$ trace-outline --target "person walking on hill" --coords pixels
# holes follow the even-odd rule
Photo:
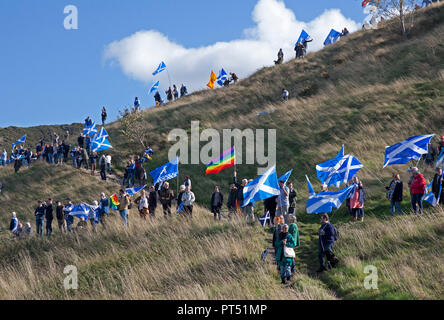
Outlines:
[[[173,92],[174,100],[177,100],[179,97],[179,93],[177,88],[175,84],[173,86]]]
[[[186,187],[185,192],[182,196],[182,200],[184,205],[184,213],[191,218],[192,216],[194,203],[196,199],[194,193],[192,192],[190,186]]]
[[[110,154],[106,154],[106,165],[108,173],[111,173],[112,172],[111,167],[112,158]]]
[[[149,190],[150,191],[148,199],[149,210],[150,216],[155,217],[156,207],[157,209],[157,204],[158,194],[154,187],[155,186],[151,186]]]
[[[156,93],[154,95],[155,103],[156,107],[158,107],[163,104],[163,99],[161,97],[159,92],[157,90]]]
[[[419,169],[415,167],[416,168],[412,168],[413,173],[413,177],[414,177],[411,185],[412,207],[414,214],[418,214],[418,206],[419,208],[419,213],[421,214],[423,213],[423,209],[422,198],[424,196],[425,190],[427,184],[426,180],[422,174],[420,173]]]
[[[401,204],[401,203],[403,199],[403,183],[400,178],[400,174],[393,174],[393,179],[389,186],[385,188],[388,192],[387,197],[390,201],[391,214],[392,218],[395,214],[397,211],[398,215],[402,215]]]
[[[169,183],[165,182],[162,187],[160,191],[159,198],[163,208],[163,212],[165,217],[171,216],[171,209],[172,201],[174,198],[174,192],[170,189],[169,188]]]
[[[101,114],[102,124],[103,127],[105,124],[105,122],[107,118],[107,112],[105,106],[103,106]]]
[[[51,236],[52,232],[52,225],[54,217],[53,212],[53,200],[50,198],[49,197],[46,207],[45,205],[45,210],[46,228],[46,234],[47,236]]]
[[[41,202],[39,199],[37,208],[35,210],[36,226],[37,234],[43,237],[44,229],[45,208],[45,206],[42,201]]]
[[[319,236],[318,247],[318,256],[320,264],[320,268],[316,271],[319,273],[326,271],[337,266],[338,260],[334,255],[333,250],[334,244],[336,240],[336,230],[330,222],[328,214],[322,214],[320,218],[321,218],[321,226],[318,232]],[[326,264],[324,259],[325,255],[327,258],[327,267],[324,265]]]
[[[276,260],[280,269],[280,273],[282,284],[286,284],[287,282],[291,280],[291,266],[294,265],[294,261],[295,255],[294,248],[296,245],[295,240],[289,232],[289,226],[285,224],[282,228],[282,231],[279,235],[275,245],[276,249]]]
[[[212,195],[210,204],[211,208],[211,212],[214,214],[214,218],[215,222],[217,220],[221,221],[222,219],[221,210],[223,203],[224,198],[218,186],[216,186],[215,189],[214,193]]]
[[[293,187],[293,183],[289,181],[287,183],[287,187],[289,191],[289,206],[288,213],[291,214],[295,215],[296,213],[296,209],[297,195],[296,191]]]
[[[165,91],[167,98],[168,102],[171,102],[173,99],[173,92],[170,86],[169,89],[166,91]]]
[[[429,143],[428,148],[428,152],[425,156],[424,154],[425,160],[425,164],[430,167],[433,167],[435,163],[436,150],[435,149],[431,143]]]
[[[441,168],[437,168],[433,180],[432,187],[432,191],[434,194],[436,199],[439,204],[444,204],[444,184],[443,173]]]
[[[289,222],[289,227],[288,231],[292,236],[295,241],[295,247],[299,247],[300,245],[300,240],[298,227],[296,221],[296,216],[292,214],[289,214],[288,218]],[[291,274],[294,274],[295,270],[295,262],[293,259],[293,263],[291,267]]]
[[[119,198],[118,196],[119,202],[119,212],[121,217],[124,222],[124,226],[128,226],[128,212],[130,203],[130,199],[128,194],[122,189],[119,192]]]
[[[352,215],[351,220],[352,222],[356,222],[359,217],[363,223],[364,219],[364,204],[366,200],[366,196],[364,187],[362,183],[356,175],[353,179],[353,183],[355,184],[355,188],[353,193],[351,197],[350,198],[350,207],[352,211]]]
[[[231,78],[230,82],[231,80],[235,85],[239,79],[237,75],[234,73],[230,73]]]
[[[275,62],[274,60],[275,65],[278,65],[283,63],[284,59],[284,54],[282,48],[281,48],[278,53],[278,58]]]
[[[66,233],[66,222],[63,209],[65,209],[60,201],[57,202],[56,212],[56,216],[58,224],[59,231],[63,233]]]
[[[282,88],[281,99],[284,103],[285,102],[289,100],[289,91],[284,88],[283,90]]]

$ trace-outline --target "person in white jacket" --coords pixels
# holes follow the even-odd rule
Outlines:
[[[187,186],[182,196],[182,201],[184,205],[184,212],[191,217],[192,217],[193,206],[195,201],[195,196],[193,192],[191,190],[190,186]]]

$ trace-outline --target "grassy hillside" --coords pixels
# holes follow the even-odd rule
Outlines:
[[[108,298],[123,299],[127,298],[278,299],[401,299],[443,299],[442,241],[444,218],[443,211],[432,211],[421,217],[409,216],[388,220],[388,203],[382,181],[388,183],[393,172],[400,172],[403,179],[407,179],[406,166],[393,166],[382,170],[385,147],[413,135],[433,133],[441,136],[444,116],[444,5],[421,10],[414,33],[406,40],[384,27],[377,30],[356,32],[320,52],[309,54],[305,61],[292,60],[282,65],[259,70],[250,77],[227,89],[197,92],[158,109],[144,111],[144,125],[151,134],[151,146],[156,152],[154,159],[145,167],[149,171],[166,162],[168,150],[174,144],[166,140],[170,131],[178,127],[190,132],[191,121],[200,120],[200,129],[277,129],[277,168],[279,174],[294,168],[292,179],[298,191],[298,215],[302,245],[297,254],[297,276],[290,286],[282,288],[270,255],[264,264],[259,261],[261,252],[270,245],[271,235],[265,230],[239,222],[214,224],[209,213],[202,207],[193,222],[159,219],[148,225],[140,224],[135,213],[130,218],[130,230],[121,229],[118,216],[112,218],[112,228],[98,234],[63,236],[56,233],[53,239],[33,239],[10,243],[5,232],[0,233],[2,241],[0,271],[0,298]],[[318,217],[305,214],[306,188],[304,174],[315,183],[315,165],[336,155],[343,143],[346,152],[356,155],[367,167],[359,172],[368,193],[365,223],[350,225],[344,207],[335,213],[332,221],[340,227],[341,235],[337,250],[342,263],[336,271],[319,277],[314,272],[318,266],[316,258]],[[36,199],[72,197],[75,203],[96,199],[101,191],[115,193],[119,186],[67,167],[59,168],[38,164],[15,175],[11,169],[0,168],[0,180],[5,186],[0,198],[0,226],[6,229],[11,211],[17,211],[21,220],[33,221],[32,214]],[[180,182],[186,174],[190,174],[198,203],[207,207],[213,186],[220,185],[226,196],[232,176],[232,169],[210,177],[205,176],[205,164],[180,166]],[[70,130],[72,145],[81,129],[81,125],[0,129],[0,149],[26,133],[32,146],[48,132]],[[124,159],[143,151],[142,146],[130,142],[120,133],[118,121],[107,126],[113,146],[112,154],[117,173],[121,173]],[[73,295],[62,290],[63,268],[68,264],[77,265],[81,275],[81,289]],[[378,266],[381,287],[378,291],[364,290],[364,267],[370,264]],[[238,165],[239,177],[255,178],[257,165]],[[279,97],[283,87],[290,91],[290,101],[281,104]],[[257,113],[274,109],[273,113],[262,117]],[[407,196],[402,210],[410,211]],[[433,171],[424,168],[429,180]],[[256,208],[258,216],[262,214],[260,203]]]

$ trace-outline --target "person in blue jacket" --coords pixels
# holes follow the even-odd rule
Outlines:
[[[63,209],[64,213],[64,216],[66,220],[68,232],[72,233],[73,231],[72,225],[74,224],[74,217],[71,215],[70,214],[71,212],[74,208],[75,207],[73,203],[72,205],[72,201],[69,197],[67,200],[67,204],[65,205]]]
[[[296,245],[295,238],[294,240],[293,236],[288,232],[289,228],[286,224],[282,226],[282,230],[277,238],[275,243],[276,253],[276,260],[280,269],[280,273],[282,284],[286,284],[291,278],[291,266],[294,265],[294,257],[285,257],[285,247],[294,249]]]
[[[320,269],[316,272],[320,273],[328,270],[335,266],[338,262],[337,258],[333,255],[333,248],[335,241],[335,227],[330,224],[328,214],[321,214],[321,222],[322,224],[318,232],[319,236],[318,251],[318,256],[320,264]],[[324,256],[328,257],[327,258],[327,268],[325,267],[325,263]]]

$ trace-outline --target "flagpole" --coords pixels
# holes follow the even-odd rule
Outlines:
[[[172,87],[170,75],[168,69],[169,68],[165,68],[165,69],[167,72],[168,77],[169,81],[169,87]]]

